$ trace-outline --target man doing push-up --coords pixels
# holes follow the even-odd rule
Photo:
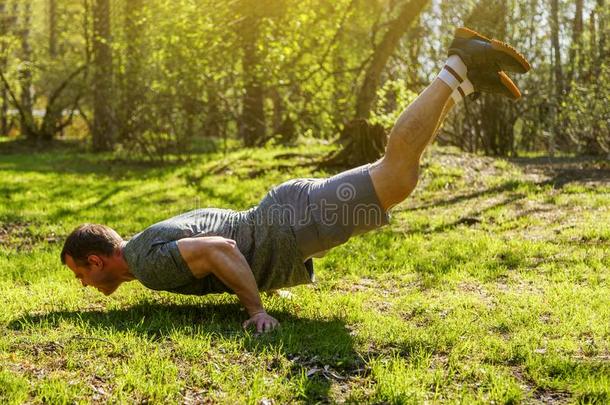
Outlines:
[[[290,180],[271,189],[258,205],[246,211],[211,208],[191,211],[153,225],[126,242],[110,227],[94,224],[82,224],[69,235],[61,253],[61,259],[86,286],[92,286],[109,296],[125,281],[137,280],[150,289],[197,295],[227,292],[235,293],[250,315],[243,326],[254,325],[259,332],[273,329],[279,322],[266,313],[258,292],[313,282],[313,267],[311,258],[345,242],[352,236],[377,228],[388,223],[388,211],[410,195],[418,182],[420,159],[425,148],[432,140],[445,115],[452,107],[474,92],[496,93],[514,99],[521,97],[520,91],[505,72],[525,73],[531,68],[526,59],[510,46],[496,40],[491,40],[469,29],[459,28],[451,45],[446,63],[437,77],[399,117],[391,131],[384,156],[375,162],[343,172],[326,179],[307,178]]]

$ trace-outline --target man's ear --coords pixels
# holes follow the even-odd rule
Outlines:
[[[87,259],[90,268],[100,269],[103,268],[104,263],[101,257],[97,255],[89,255]]]

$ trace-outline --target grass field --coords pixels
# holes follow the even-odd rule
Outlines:
[[[317,284],[290,289],[293,297],[266,296],[263,303],[282,324],[281,330],[257,337],[239,327],[246,316],[234,296],[189,297],[149,291],[134,281],[123,286],[109,298],[81,286],[59,260],[62,239],[81,222],[105,222],[127,238],[152,223],[187,210],[211,205],[242,210],[256,204],[270,186],[294,177],[327,175],[310,164],[329,148],[317,144],[288,149],[273,148],[200,155],[181,165],[151,167],[122,163],[107,157],[61,149],[35,154],[13,152],[0,155],[0,403],[67,403],[82,402],[219,403],[279,404],[293,402],[406,403],[610,403],[610,163],[578,158],[502,160],[472,156],[437,148],[427,157],[422,182],[413,197],[394,210],[390,227],[354,239],[316,262]]]

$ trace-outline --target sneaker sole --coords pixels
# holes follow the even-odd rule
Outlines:
[[[492,48],[497,51],[502,52],[510,56],[514,59],[517,60],[524,70],[522,73],[525,73],[531,70],[531,66],[528,60],[519,52],[515,48],[508,44],[494,39],[490,39],[473,30],[463,27],[456,29],[455,36],[457,37],[466,39],[475,38],[482,40],[491,44]]]
[[[521,93],[519,89],[516,85],[505,72],[502,71],[498,73],[500,79],[502,83],[510,92],[513,96],[513,100],[517,100],[521,97]]]

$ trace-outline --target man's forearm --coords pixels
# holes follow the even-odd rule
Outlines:
[[[217,263],[213,272],[225,285],[233,290],[243,305],[251,316],[264,311],[256,282],[249,265],[244,257],[236,247],[223,252],[216,258]]]
[[[237,247],[235,241],[226,238],[211,236],[213,237],[185,238],[178,241],[178,247],[183,258],[187,263],[191,271],[196,278],[202,278],[211,273],[217,277],[228,287],[234,291],[251,316],[260,312],[264,312],[255,278],[248,263]]]

